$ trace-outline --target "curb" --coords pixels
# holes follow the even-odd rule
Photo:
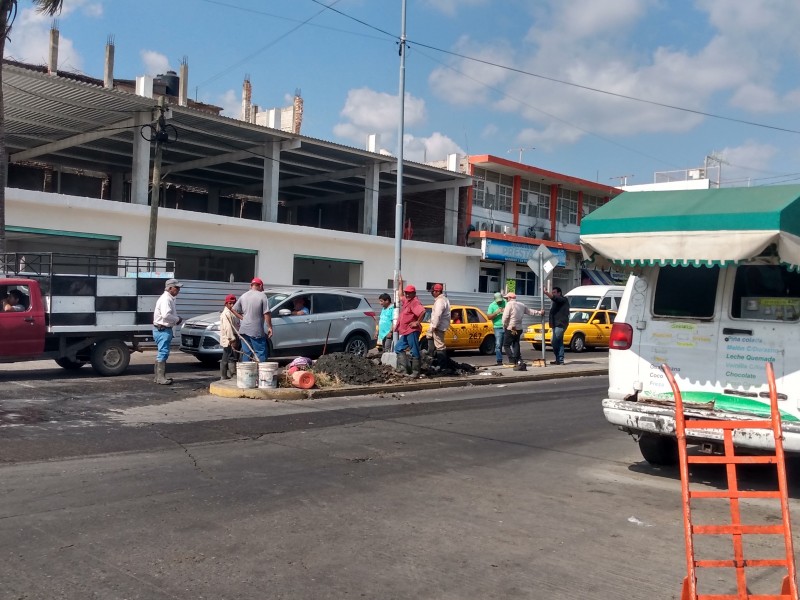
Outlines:
[[[499,373],[488,376],[482,375],[453,378],[441,378],[368,386],[348,386],[305,390],[293,388],[255,388],[249,389],[237,388],[234,380],[211,382],[208,392],[212,395],[228,398],[240,398],[257,399],[277,402],[310,399],[316,399],[377,394],[388,394],[402,392],[460,387],[516,383],[598,375],[607,374],[607,367],[589,367],[578,370],[562,371],[544,369],[523,374],[506,375]]]

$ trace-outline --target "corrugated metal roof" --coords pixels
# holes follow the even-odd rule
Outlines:
[[[381,194],[393,194],[396,186],[396,158],[305,136],[293,134],[183,106],[170,105],[172,116],[168,122],[178,130],[178,141],[164,146],[162,165],[165,182],[196,187],[214,186],[229,194],[239,193],[260,196],[264,166],[264,146],[284,142],[297,145],[281,152],[280,181],[281,201],[332,201],[352,199],[365,189],[366,167],[376,164],[384,166],[379,177]],[[39,68],[6,61],[3,77],[8,154],[12,162],[27,160],[96,172],[132,171],[134,137],[140,135],[140,128],[131,121],[142,113],[150,123],[157,101],[115,89],[107,89],[86,77],[47,74]],[[456,181],[464,182],[465,175],[404,160],[404,184],[406,192],[450,186]],[[222,158],[233,153],[239,153],[228,159]]]

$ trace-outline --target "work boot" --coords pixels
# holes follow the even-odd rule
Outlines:
[[[435,352],[434,359],[434,364],[441,368],[445,368],[448,364],[449,360],[446,350],[440,350]]]
[[[519,360],[515,365],[512,370],[515,371],[527,371],[527,366],[525,362],[521,360]]]
[[[166,372],[166,361],[157,361],[155,364],[155,383],[162,385],[170,385],[174,382],[171,378],[167,378],[165,374]]]
[[[421,366],[419,358],[411,358],[411,366],[410,377],[413,379],[418,379],[420,376],[420,372]]]
[[[406,374],[408,365],[407,355],[404,351],[397,354],[396,367],[395,369],[397,373]]]
[[[229,377],[233,379],[235,379],[237,375],[237,363],[238,362],[232,361],[228,363],[228,369]]]
[[[427,338],[428,341],[427,346],[427,351],[430,356],[434,356],[435,351],[436,353],[435,343],[432,337],[431,338]]]
[[[229,363],[226,361],[220,361],[220,381],[222,381],[230,379],[229,368]]]

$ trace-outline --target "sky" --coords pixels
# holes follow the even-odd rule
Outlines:
[[[407,0],[406,28],[404,158],[417,161],[443,160],[450,153],[496,156],[607,185],[651,183],[659,173],[717,165],[722,186],[773,185],[800,181],[800,1],[788,0]],[[248,76],[253,86],[252,102],[263,108],[287,106],[298,89],[304,99],[303,135],[365,149],[368,134],[380,134],[380,146],[395,155],[398,151],[401,0],[67,0],[57,20],[60,33],[59,68],[103,79],[104,46],[111,35],[115,43],[115,78],[129,79],[179,69],[182,60],[189,62],[189,97],[223,107],[225,116],[240,116],[242,81]],[[5,56],[36,64],[47,64],[48,32],[54,20],[36,13],[30,0],[21,0]]]

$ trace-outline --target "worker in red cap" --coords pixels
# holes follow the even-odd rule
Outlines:
[[[517,297],[514,292],[510,292],[505,295],[506,305],[503,311],[502,322],[504,330],[504,337],[503,348],[507,353],[510,362],[514,365],[513,371],[526,371],[527,367],[521,356],[520,341],[522,332],[524,315],[541,315],[541,311],[536,309],[530,309],[524,304],[517,301]]]
[[[237,332],[241,315],[232,310],[237,300],[236,295],[227,295],[224,301],[224,306],[220,318],[220,328],[219,332],[220,340],[220,344],[223,349],[222,357],[220,363],[220,380],[224,380],[231,379],[236,373],[236,368],[237,356],[235,352],[239,343]]]
[[[434,302],[431,314],[430,325],[427,332],[428,348],[428,354],[434,356],[437,364],[441,365],[446,363],[446,348],[445,335],[450,326],[450,319],[451,309],[449,300],[444,294],[444,286],[440,283],[435,283],[431,288],[431,294],[434,298]]]
[[[232,309],[242,316],[239,332],[243,344],[242,353],[242,362],[252,361],[263,362],[268,359],[268,347],[267,340],[273,334],[270,310],[262,279],[257,277],[251,280],[250,290],[242,294]]]
[[[422,328],[421,321],[426,312],[424,307],[416,296],[416,288],[412,285],[408,285],[403,289],[404,299],[398,316],[397,329],[399,340],[394,349],[397,355],[397,371],[409,374],[415,379],[420,376],[420,355],[419,339]],[[412,356],[409,365],[408,354],[404,351],[408,348]]]

